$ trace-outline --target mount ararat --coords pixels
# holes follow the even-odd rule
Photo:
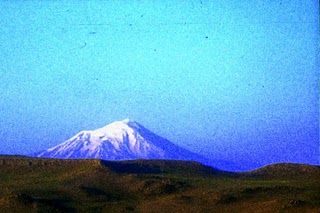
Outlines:
[[[152,132],[137,122],[129,119],[126,119],[121,121],[117,121],[98,129],[91,131],[81,131],[73,137],[58,145],[43,151],[33,154],[33,156],[40,157],[70,159],[90,159],[92,158],[106,160],[123,160],[146,159],[158,159],[181,160],[196,161],[214,167],[218,169],[231,171],[242,170],[238,167],[233,164],[233,163],[220,160],[209,160],[200,155],[187,150]]]

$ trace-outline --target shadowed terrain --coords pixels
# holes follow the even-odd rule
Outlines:
[[[0,156],[0,212],[320,212],[320,166],[293,164],[280,164],[270,165],[250,172],[234,173],[220,171],[196,162],[165,160],[102,161],[98,160],[67,160],[36,158],[17,156]]]

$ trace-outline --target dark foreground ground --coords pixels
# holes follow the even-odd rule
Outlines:
[[[281,164],[271,165],[251,172],[241,173],[230,173],[218,171],[195,162],[154,160],[119,161],[115,162],[96,160],[64,160],[32,158],[15,156],[1,156],[0,161],[0,212],[180,212],[299,212],[320,212],[320,167],[316,166],[292,164]]]

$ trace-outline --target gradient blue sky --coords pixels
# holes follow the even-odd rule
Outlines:
[[[318,89],[319,43],[318,0],[226,1],[205,0],[173,1],[116,1],[112,0],[62,1],[37,1],[5,0],[0,2],[0,92],[0,154],[26,154],[45,149],[62,142],[82,130],[96,129],[114,121],[129,118],[137,121],[149,129],[179,145],[209,157],[230,160],[246,164],[253,163],[259,165],[277,162],[290,162],[319,163],[319,120]]]

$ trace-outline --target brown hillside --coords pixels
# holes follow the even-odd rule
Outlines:
[[[18,156],[0,156],[0,212],[150,212],[298,212],[320,212],[320,198],[319,167],[304,165],[281,164],[268,166],[248,173],[231,173],[219,171],[196,162],[157,160],[113,161],[87,160],[69,160],[30,158]]]

